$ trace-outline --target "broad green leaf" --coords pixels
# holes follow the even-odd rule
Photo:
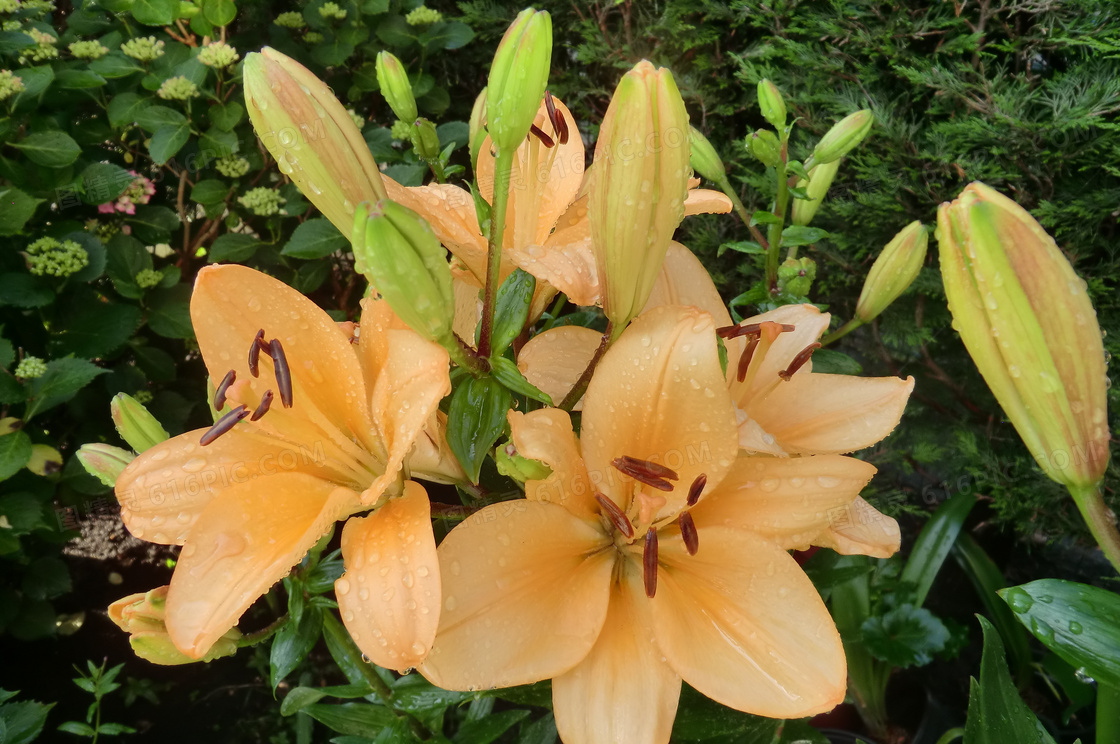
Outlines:
[[[735,735],[739,742],[771,742],[777,733],[780,720],[758,717],[729,708],[711,700],[687,685],[682,685],[680,702],[672,730],[672,741],[701,741],[719,736]]]
[[[813,354],[813,371],[820,373],[855,375],[861,374],[863,368],[858,361],[844,353],[831,349],[818,349]]]
[[[390,5],[390,0],[363,0],[361,8],[363,14],[371,15],[375,15],[388,12]]]
[[[243,118],[245,111],[243,106],[238,101],[231,101],[225,104],[212,105],[209,110],[209,117],[212,124],[220,130],[231,131]]]
[[[93,71],[72,69],[59,71],[56,76],[56,87],[65,90],[77,90],[97,88],[105,86],[107,82],[105,78]]]
[[[920,533],[901,573],[900,580],[912,584],[915,588],[915,607],[922,605],[945,559],[948,555],[967,517],[976,501],[976,496],[968,492],[962,492],[943,503],[930,518]]]
[[[462,48],[474,38],[474,32],[467,24],[457,21],[442,21],[433,25],[428,31],[426,35],[427,46],[431,49],[441,49],[452,50]]]
[[[318,259],[349,248],[350,243],[328,219],[320,217],[308,220],[298,226],[293,233],[291,238],[281,251],[281,255],[304,259]]]
[[[333,613],[329,610],[323,612],[323,637],[329,652],[340,670],[351,684],[356,685],[370,684],[367,679],[369,675],[377,674],[378,668],[364,661],[362,652],[358,648],[349,633]],[[382,676],[383,681],[389,682]]]
[[[333,697],[343,699],[363,698],[373,693],[373,689],[369,685],[359,684],[319,687],[295,687],[286,695],[281,705],[281,715],[286,716],[292,715],[308,705],[316,703],[324,697]]]
[[[0,273],[0,306],[7,305],[26,308],[42,307],[51,303],[55,298],[54,293],[38,278],[26,273],[9,272],[11,273]]]
[[[291,671],[295,669],[319,639],[322,629],[322,612],[316,607],[307,607],[298,624],[294,619],[285,624],[273,639],[270,657],[270,683],[274,691],[278,685]]]
[[[143,245],[133,237],[119,233],[110,240],[107,249],[106,273],[112,281],[117,292],[126,298],[139,299],[144,296],[144,291],[135,283],[135,277],[140,271],[153,268],[152,258]]]
[[[203,0],[202,4],[202,12],[208,22],[214,26],[218,27],[222,27],[227,25],[234,20],[236,13],[236,5],[230,0]]]
[[[1044,645],[1075,668],[1082,669],[1091,677],[1114,688],[1120,688],[1120,595],[1102,588],[1056,579],[1043,579],[1003,590],[999,593],[1018,619]]]
[[[491,361],[493,378],[499,382],[511,391],[552,406],[554,403],[549,395],[532,385],[524,376],[513,361],[505,357],[492,357]]]
[[[553,713],[549,712],[538,720],[525,724],[521,727],[517,744],[555,744],[559,741]]]
[[[330,67],[343,65],[346,61],[355,52],[355,46],[338,38],[328,39],[314,46],[311,51],[312,58],[320,64]]]
[[[491,341],[491,356],[496,357],[501,355],[510,344],[521,332],[528,318],[529,310],[536,284],[535,277],[522,269],[518,268],[509,275],[500,285],[496,302]]]
[[[26,398],[26,387],[18,380],[9,374],[0,373],[0,405],[10,405],[23,402]]]
[[[0,33],[0,54],[10,54],[36,45],[35,40],[29,35],[20,31],[4,31]]]
[[[387,726],[392,725],[397,719],[397,714],[384,706],[366,703],[348,703],[340,705],[315,704],[304,707],[302,711],[334,731],[344,734],[374,738]]]
[[[211,246],[208,255],[209,263],[224,262],[242,262],[248,260],[256,251],[261,244],[259,239],[251,235],[235,233],[228,233],[217,238]]]
[[[752,241],[735,241],[724,243],[720,245],[717,251],[717,256],[722,256],[726,251],[730,250],[746,254],[763,254],[767,252],[759,243]]]
[[[28,421],[35,415],[67,401],[94,379],[107,371],[86,360],[70,357],[53,360],[47,363],[47,371],[40,377],[31,381],[24,420]]]
[[[169,354],[161,349],[151,346],[142,346],[132,350],[137,365],[148,377],[152,382],[170,382],[176,378],[176,366],[175,359]]]
[[[58,731],[73,734],[87,738],[93,738],[95,735],[95,731],[90,725],[83,722],[73,721],[70,721],[59,724]]]
[[[34,163],[41,166],[58,168],[67,166],[74,162],[81,153],[81,148],[67,133],[56,131],[35,132],[20,141],[7,143],[12,147],[21,150],[26,157]]]
[[[0,723],[2,723],[5,736],[3,744],[28,744],[37,739],[45,724],[48,713],[55,703],[46,704],[34,701],[6,702],[0,709]]]
[[[137,124],[149,131],[154,132],[165,126],[172,125],[185,125],[187,122],[186,118],[181,112],[163,105],[148,105],[132,112]]]
[[[178,215],[168,207],[148,204],[137,206],[134,214],[127,217],[127,222],[131,225],[136,238],[147,245],[151,245],[170,241],[171,234],[179,229],[180,223]]]
[[[0,236],[8,236],[17,235],[35,212],[37,207],[45,201],[44,199],[33,198],[21,190],[14,187],[0,187],[0,216]]]
[[[468,145],[469,139],[469,126],[466,122],[458,121],[452,121],[439,125],[436,129],[441,147],[446,147],[453,144],[455,149]]]
[[[177,0],[134,0],[131,10],[131,14],[139,23],[150,26],[169,26],[176,18]]]
[[[79,185],[86,202],[95,205],[106,203],[116,200],[136,178],[122,167],[109,163],[92,163],[84,169],[79,177]]]
[[[158,335],[171,338],[191,338],[194,334],[190,318],[189,305],[191,287],[185,284],[180,285],[155,293],[149,306],[148,325]]]
[[[87,358],[107,357],[121,347],[134,335],[142,320],[141,310],[134,305],[114,304],[94,301],[77,304],[68,311],[60,324],[52,330],[49,346],[52,356],[63,356],[70,354]]]
[[[199,145],[203,152],[209,157],[217,157],[226,156],[238,151],[239,145],[237,135],[233,132],[224,130],[216,126],[212,126],[201,135]]]
[[[190,138],[190,130],[186,123],[180,124],[168,124],[160,127],[153,134],[149,143],[149,152],[154,162],[158,165],[163,165],[181,149]]]
[[[143,72],[144,68],[140,66],[138,62],[118,51],[114,51],[102,58],[91,62],[89,66],[92,71],[105,78],[112,79],[123,78],[138,72]],[[135,96],[136,94],[128,92],[114,97],[109,106],[111,124],[113,101],[122,96]],[[115,122],[113,126],[119,126]]]
[[[448,443],[473,484],[477,483],[482,462],[504,428],[511,401],[510,392],[497,381],[489,378],[476,379],[472,377],[463,381],[453,393],[448,412]]]
[[[0,369],[7,369],[14,361],[16,357],[15,348],[11,341],[0,337]]]
[[[22,582],[22,589],[24,594],[34,599],[50,599],[69,592],[72,587],[71,577],[66,565],[60,558],[53,556],[46,556],[33,561],[24,571]]]
[[[205,179],[197,182],[192,189],[190,196],[191,200],[203,205],[212,205],[222,203],[229,194],[230,190],[230,186],[222,180],[214,179]]]
[[[875,658],[900,668],[925,665],[932,661],[933,655],[941,651],[950,638],[950,632],[939,619],[927,610],[904,604],[881,615],[867,618],[861,625],[862,643]]]
[[[122,128],[136,122],[141,112],[153,105],[151,99],[142,97],[132,92],[125,92],[115,96],[110,100],[107,110],[109,121],[113,127]]]
[[[0,481],[7,479],[24,467],[32,455],[32,443],[28,435],[22,429],[0,436]]]
[[[751,221],[752,224],[777,224],[783,221],[779,217],[770,212],[763,210],[757,210],[752,214]]]
[[[492,714],[477,720],[468,721],[459,728],[452,740],[453,744],[489,744],[497,739],[508,730],[529,716],[530,710],[511,710]]]

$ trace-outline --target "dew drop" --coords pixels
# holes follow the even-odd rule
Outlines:
[[[339,578],[336,583],[335,587],[337,595],[346,595],[350,590],[351,586],[349,580],[345,578]]]
[[[196,457],[189,460],[182,464],[181,468],[186,472],[191,473],[199,473],[206,465],[207,461],[203,458]]]

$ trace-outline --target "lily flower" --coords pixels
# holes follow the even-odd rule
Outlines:
[[[448,689],[476,689],[524,684],[551,678],[557,728],[566,743],[668,742],[682,680],[723,705],[761,715],[794,719],[830,709],[844,699],[846,663],[839,635],[818,593],[787,551],[805,545],[828,526],[829,515],[850,505],[876,469],[865,462],[836,455],[790,458],[740,455],[735,409],[720,366],[713,316],[695,307],[658,307],[638,317],[604,355],[587,391],[579,440],[566,412],[556,409],[509,413],[513,445],[521,456],[542,461],[552,472],[545,480],[526,480],[526,499],[490,505],[455,528],[439,547],[440,569],[448,579],[436,645],[419,670],[435,684]]]
[[[183,546],[166,598],[165,627],[174,646],[191,658],[204,658],[249,606],[287,573],[337,521],[347,520],[341,536],[346,573],[334,585],[343,620],[362,651],[379,665],[402,670],[417,665],[431,645],[439,615],[440,581],[425,489],[410,479],[409,453],[433,423],[440,399],[450,392],[448,352],[408,330],[401,330],[384,301],[366,300],[357,343],[310,300],[275,279],[248,268],[231,265],[205,268],[198,274],[191,303],[192,323],[212,380],[220,380],[213,405],[222,417],[209,429],[189,432],[148,448],[125,469],[115,485],[123,520],[134,536],[157,543]],[[421,458],[428,467],[439,465],[439,448],[426,448]]]

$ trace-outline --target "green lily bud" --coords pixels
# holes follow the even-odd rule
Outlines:
[[[530,9],[522,11],[507,30],[497,49],[489,74],[487,89],[487,128],[493,142],[498,149],[516,149],[527,135],[538,111],[548,80],[552,51],[552,27],[549,12]]]
[[[777,130],[782,130],[786,123],[787,111],[781,94],[775,85],[767,79],[763,79],[758,83],[757,90],[758,100],[763,117]]]
[[[857,304],[856,317],[864,323],[868,323],[880,314],[910,286],[923,266],[928,244],[928,232],[919,221],[914,221],[898,233],[882,251],[869,272]]]
[[[552,474],[552,470],[542,462],[524,457],[518,454],[515,447],[511,442],[505,445],[497,447],[495,451],[497,468],[500,473],[521,483],[531,480],[544,480]]]
[[[808,295],[816,273],[816,264],[812,259],[805,257],[797,259],[787,259],[779,266],[777,274],[780,286],[787,292],[799,298]]]
[[[819,208],[837,173],[841,161],[838,159],[827,163],[815,166],[808,171],[809,177],[807,181],[803,179],[798,182],[798,187],[805,188],[810,200],[794,199],[791,212],[791,220],[793,225],[804,226],[809,224]]]
[[[452,338],[455,303],[451,275],[444,248],[430,226],[414,212],[392,201],[383,200],[374,205],[359,205],[354,225],[352,241],[356,262],[356,268],[387,301],[398,317],[421,336],[440,343]]]
[[[816,164],[824,164],[837,160],[845,155],[858,145],[868,134],[874,122],[874,117],[870,110],[861,110],[846,117],[831,128],[818,143],[812,155],[812,162]]]
[[[53,475],[62,469],[63,461],[62,455],[55,448],[42,444],[34,444],[32,448],[32,454],[25,467],[34,474],[41,476]]]
[[[235,654],[242,635],[236,627],[232,628],[219,638],[205,655],[199,659],[191,658],[177,649],[172,642],[165,627],[166,598],[169,587],[163,586],[144,593],[137,593],[116,601],[109,606],[108,615],[115,624],[130,635],[130,644],[137,656],[153,663],[161,665],[179,665],[201,661],[206,662]]]
[[[78,460],[88,473],[99,479],[106,486],[113,487],[120,474],[135,457],[133,453],[124,449],[106,444],[95,443],[82,445],[76,453]]]
[[[722,181],[726,176],[725,168],[718,154],[705,136],[694,127],[690,127],[690,163],[695,172],[707,179],[716,182]]]
[[[150,414],[144,406],[127,394],[121,393],[115,396],[111,402],[111,415],[118,433],[137,453],[141,453],[153,446],[168,439],[169,435],[156,418]]]
[[[1050,236],[1022,207],[980,182],[971,183],[954,202],[940,205],[937,233],[944,286],[954,325],[981,374],[1043,471],[1073,492],[1094,488],[1102,478],[1109,460],[1109,435],[1106,413],[1106,367],[1101,332],[1085,286]]]
[[[411,140],[418,156],[423,159],[428,161],[437,159],[440,154],[440,144],[435,125],[427,119],[417,119],[411,130]]]
[[[487,134],[486,129],[487,95],[487,91],[485,87],[477,96],[472,109],[469,122],[469,146],[472,170],[477,166],[478,153]]]
[[[781,146],[777,136],[773,131],[761,129],[750,135],[747,141],[747,147],[753,156],[768,167],[775,167],[779,164],[781,157]]]
[[[415,121],[418,115],[416,103],[406,69],[397,57],[387,51],[380,51],[376,58],[376,74],[381,93],[398,119],[411,123]]]

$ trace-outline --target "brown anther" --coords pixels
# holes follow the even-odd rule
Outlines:
[[[269,388],[263,395],[257,407],[250,417],[250,421],[256,421],[262,417],[269,410],[274,396],[272,391]]]
[[[707,479],[706,474],[700,474],[693,482],[690,487],[686,502],[689,507],[694,506],[698,501],[706,485]]]
[[[646,532],[643,554],[643,575],[645,592],[648,598],[653,598],[656,592],[657,584],[658,554],[658,538],[656,530],[652,527]]]
[[[215,410],[220,411],[225,406],[227,393],[229,388],[236,380],[236,374],[235,370],[231,369],[226,374],[215,390],[213,405]]]
[[[275,376],[279,390],[280,397],[284,407],[289,409],[293,405],[293,392],[291,374],[281,342],[277,339],[273,339],[270,343],[270,354],[273,360]]]
[[[755,351],[760,341],[760,336],[752,337],[746,348],[740,357],[737,369],[737,379],[740,383],[744,381]]]
[[[627,538],[632,538],[634,535],[633,527],[628,518],[616,504],[609,498],[602,494],[597,493],[595,499],[600,505],[604,513],[615,528]]]
[[[751,335],[758,336],[761,332],[761,326],[757,323],[744,325],[734,324],[733,325],[720,327],[716,329],[717,335],[726,340]]]
[[[207,446],[221,436],[229,431],[239,422],[251,413],[244,405],[230,411],[223,416],[209,429],[200,437],[200,446]]]
[[[567,144],[569,137],[569,133],[566,121],[562,113],[557,110],[552,96],[549,91],[545,90],[544,100],[548,117],[553,127],[555,133],[561,144]]]
[[[255,378],[259,376],[259,355],[261,350],[265,347],[264,336],[264,330],[260,329],[257,333],[252,343],[248,353],[248,367],[251,375]]]
[[[551,148],[555,146],[554,140],[542,130],[534,124],[530,128],[530,133],[536,136],[546,148]]]
[[[821,343],[816,342],[801,350],[791,361],[789,365],[786,369],[779,372],[779,377],[785,381],[789,381],[793,375],[809,360],[815,350],[821,347]]]
[[[699,539],[697,530],[694,521],[689,512],[682,512],[678,518],[678,522],[681,533],[682,539],[689,554],[696,555],[699,544]]]
[[[622,473],[644,484],[663,491],[672,491],[674,487],[668,480],[678,480],[680,476],[674,471],[659,464],[627,456],[623,456],[612,461],[612,465]]]

